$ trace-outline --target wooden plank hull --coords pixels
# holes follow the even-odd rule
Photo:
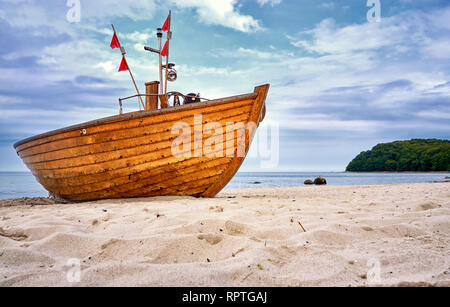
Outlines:
[[[18,154],[36,178],[53,196],[72,201],[162,196],[167,195],[186,195],[198,197],[213,197],[229,182],[238,170],[248,151],[256,128],[265,116],[265,100],[270,85],[255,87],[254,93],[159,110],[137,112],[110,117],[89,122],[50,132],[18,142],[14,146]],[[184,143],[179,145],[174,155],[174,142],[180,139],[181,131],[190,133],[184,135]],[[235,123],[236,132],[226,134],[226,126]],[[191,146],[185,148],[186,143]]]

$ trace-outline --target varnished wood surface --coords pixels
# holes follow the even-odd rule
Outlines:
[[[236,173],[245,157],[226,157],[227,148],[232,148],[237,154],[237,144],[234,136],[226,135],[226,124],[232,122],[254,122],[258,124],[262,119],[269,85],[256,87],[254,93],[159,110],[143,111],[114,116],[81,124],[50,132],[24,140],[15,144],[16,151],[40,183],[53,195],[67,200],[80,201],[115,198],[147,197],[165,195],[190,195],[198,197],[213,197],[227,184]],[[172,156],[173,140],[179,136],[171,131],[174,124],[181,121],[191,128],[191,143],[194,147],[194,116],[202,114],[202,126],[208,123],[217,122],[223,127],[222,150],[217,149],[209,156],[194,157],[195,148],[181,156]],[[245,142],[247,154],[254,131],[245,131],[246,137]],[[220,133],[213,131],[202,136],[202,143],[212,136],[219,137]]]
[[[145,109],[146,111],[150,110],[154,110],[158,109],[158,96],[146,96],[145,103]],[[158,81],[152,81],[154,82],[149,82],[145,84],[146,88],[146,94],[149,95],[156,95],[158,94],[160,82]]]

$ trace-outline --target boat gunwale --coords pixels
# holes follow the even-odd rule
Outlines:
[[[187,109],[195,109],[216,104],[249,99],[256,98],[259,94],[255,92],[251,93],[221,98],[207,101],[188,104],[162,109],[143,111],[139,111],[111,116],[86,122],[62,128],[37,135],[19,141],[13,145],[15,149],[20,146],[33,141],[55,135],[68,132],[82,128],[83,129],[103,124],[123,121],[131,119],[140,118],[152,115],[158,115],[165,114]]]

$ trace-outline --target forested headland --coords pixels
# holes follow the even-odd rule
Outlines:
[[[450,171],[450,140],[426,139],[414,139],[407,141],[399,141],[388,143],[378,144],[370,150],[361,153],[354,159],[350,163],[347,167],[346,171],[355,172],[390,171],[394,172],[415,171]]]

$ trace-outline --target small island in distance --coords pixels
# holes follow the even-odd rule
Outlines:
[[[413,139],[406,141],[398,141],[389,143],[379,144],[372,148],[371,150],[360,153],[357,157],[350,162],[346,169],[349,172],[375,172],[379,171],[394,172],[417,172],[450,171],[450,140],[428,139]]]

